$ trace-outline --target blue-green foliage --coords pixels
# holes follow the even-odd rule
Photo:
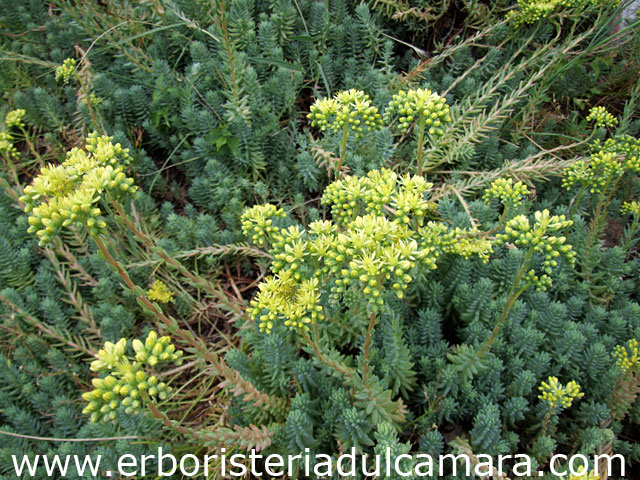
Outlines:
[[[445,356],[458,344],[479,345],[487,339],[502,311],[511,284],[522,260],[519,251],[502,247],[494,252],[489,262],[443,257],[435,271],[410,285],[406,301],[394,303],[383,313],[375,330],[370,361],[371,383],[390,393],[392,399],[401,399],[408,409],[403,422],[379,422],[370,411],[358,407],[358,394],[344,384],[341,375],[313,356],[308,358],[293,335],[278,327],[270,334],[260,333],[254,327],[242,332],[244,349],[227,353],[228,363],[261,390],[277,397],[292,398],[288,415],[282,424],[269,423],[276,433],[271,451],[292,455],[308,448],[335,455],[339,444],[343,450],[352,446],[363,452],[377,452],[389,443],[395,455],[408,451],[437,454],[450,450],[442,438],[453,425],[466,432],[472,451],[491,455],[529,453],[544,464],[551,453],[573,449],[588,455],[613,438],[615,451],[626,451],[630,461],[637,461],[637,447],[616,435],[628,422],[610,421],[608,404],[620,374],[612,354],[614,347],[640,335],[640,309],[636,288],[615,288],[607,305],[589,303],[587,287],[579,272],[562,265],[557,276],[567,283],[560,288],[542,292],[527,290],[509,312],[505,325],[491,349],[483,359],[486,367],[470,379],[461,375]],[[586,396],[560,415],[549,418],[545,433],[540,431],[549,407],[539,399],[539,385],[551,375],[578,382]],[[616,271],[629,272],[637,266],[619,247],[602,250]],[[440,210],[442,218],[463,227],[462,206],[443,200]],[[253,408],[237,400],[234,419],[241,423],[257,422]],[[329,355],[347,366],[360,362],[360,351],[338,350]],[[580,235],[580,221],[568,237],[570,243]],[[628,276],[618,281],[636,284],[638,279]],[[483,209],[476,200],[469,207],[474,210]],[[490,224],[498,218],[496,213],[487,216]],[[415,440],[407,445],[397,438]]]

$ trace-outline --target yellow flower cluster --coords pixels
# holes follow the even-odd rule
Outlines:
[[[445,98],[428,89],[422,89],[420,88],[406,91],[402,90],[397,94],[393,96],[385,111],[384,118],[388,124],[394,116],[399,116],[399,128],[405,132],[416,121],[432,135],[443,135],[442,125],[451,121],[449,109]]]
[[[574,381],[570,381],[564,388],[559,382],[557,377],[549,376],[547,382],[543,382],[539,388],[542,393],[538,397],[539,399],[548,403],[551,408],[561,407],[564,408],[569,408],[572,404],[574,400],[583,397],[584,393],[580,392],[580,385]]]
[[[150,398],[166,399],[171,390],[165,383],[158,380],[157,376],[148,374],[145,368],[172,362],[179,366],[182,361],[182,351],[176,351],[168,336],[159,338],[155,332],[151,331],[143,344],[140,340],[133,340],[133,347],[136,354],[133,360],[126,355],[127,340],[123,338],[116,343],[106,342],[104,348],[99,351],[91,365],[91,371],[108,374],[103,378],[97,378],[92,381],[95,390],[83,393],[83,398],[88,404],[83,410],[83,414],[90,414],[92,422],[102,421],[116,421],[118,409],[122,406],[126,414],[138,414],[142,406],[141,392],[145,391]]]
[[[550,273],[558,265],[556,258],[562,255],[572,266],[575,262],[575,252],[570,245],[565,245],[566,237],[552,235],[554,233],[571,226],[573,222],[565,219],[563,215],[552,217],[547,209],[540,211],[536,211],[534,215],[535,223],[531,225],[528,217],[520,215],[507,222],[504,234],[496,234],[496,240],[497,244],[513,243],[517,247],[528,250],[533,254],[540,254],[543,258],[543,275],[538,275],[534,269],[529,270],[526,275],[525,280],[529,283],[535,284],[538,290],[544,290],[551,285]]]
[[[155,301],[162,303],[171,303],[174,299],[173,293],[165,283],[160,280],[155,280],[149,290],[147,290],[147,296],[150,300]]]
[[[618,120],[602,106],[598,106],[592,108],[586,118],[587,121],[594,122],[595,127],[612,127],[618,124]]]
[[[98,234],[106,227],[106,223],[100,218],[102,214],[99,204],[106,192],[116,200],[136,191],[133,179],[126,176],[124,169],[131,161],[128,150],[122,148],[120,144],[112,144],[112,137],[100,136],[94,132],[87,139],[86,151],[76,148],[69,151],[64,162],[59,165],[50,164],[44,167],[31,184],[25,188],[24,194],[20,199],[25,205],[25,211],[29,214],[30,233],[36,233],[40,238],[40,244],[46,244],[63,226],[84,225],[91,234]]]
[[[251,303],[251,316],[254,320],[260,315],[259,329],[266,332],[270,333],[277,318],[282,318],[284,325],[293,329],[300,329],[309,330],[309,325],[324,319],[323,308],[319,303],[320,299],[320,293],[317,278],[312,278],[301,281],[296,280],[291,270],[286,270],[275,276],[270,276],[261,284],[259,292]]]
[[[632,215],[640,217],[640,202],[636,201],[631,201],[633,202],[624,202],[621,207],[621,213],[624,214],[632,214]]]
[[[273,224],[273,219],[284,218],[286,215],[284,211],[271,204],[265,204],[261,205],[257,205],[245,211],[242,216],[241,220],[242,230],[245,235],[250,236],[253,243],[257,245],[264,246],[267,238],[280,231],[279,227]]]
[[[24,127],[23,119],[26,113],[25,109],[16,109],[7,113],[5,120],[5,124],[7,128],[11,128],[15,127],[20,128]]]
[[[511,20],[516,27],[526,24],[531,24],[548,17],[552,14],[569,8],[583,9],[589,6],[610,5],[615,6],[619,5],[620,0],[517,0],[517,9],[511,10],[507,15],[507,19]]]
[[[424,220],[434,206],[424,198],[431,185],[420,176],[399,176],[387,169],[371,172],[364,178],[347,177],[328,186],[321,202],[332,207],[334,221],[319,220],[311,223],[306,230],[298,225],[280,229],[268,221],[281,213],[273,206],[255,207],[244,213],[243,220],[246,233],[262,244],[268,244],[274,259],[271,268],[273,275],[260,284],[259,291],[252,304],[252,318],[258,319],[260,330],[270,332],[278,321],[293,329],[308,329],[310,324],[323,319],[327,305],[337,304],[343,296],[356,296],[365,301],[369,310],[376,311],[384,305],[388,293],[401,298],[419,269],[435,269],[437,257],[446,252],[467,257],[474,255],[487,258],[491,250],[491,242],[474,230],[453,228],[443,223]]]
[[[500,178],[491,183],[491,184],[485,191],[483,199],[488,203],[492,200],[495,199],[499,200],[504,206],[516,207],[521,205],[525,197],[527,197],[530,193],[528,187],[520,181],[513,183],[515,182],[511,179]]]
[[[415,176],[405,175],[400,177],[389,169],[371,170],[366,177],[360,178],[352,176],[348,176],[331,184],[326,188],[322,198],[322,204],[331,205],[331,213],[335,222],[343,225],[348,223],[363,213],[370,213],[381,215],[386,211],[390,212],[402,222],[407,224],[412,218],[421,226],[426,214],[434,209],[434,205],[425,200],[425,194],[432,188],[433,184],[428,182],[421,176]]]
[[[6,132],[0,132],[0,152],[1,154],[13,157],[17,159],[20,157],[20,154],[15,147],[13,143],[14,139],[12,135]]]
[[[640,373],[640,355],[639,342],[635,338],[628,341],[626,346],[620,345],[616,346],[614,350],[614,355],[617,364],[623,372],[636,372]]]
[[[66,58],[60,66],[56,68],[55,77],[56,81],[62,80],[64,84],[68,83],[75,73],[76,69],[77,61],[73,58]]]
[[[608,139],[602,144],[596,141],[592,147],[595,152],[588,160],[581,160],[574,163],[565,170],[565,176],[562,183],[563,187],[570,189],[576,185],[580,185],[592,193],[600,193],[612,186],[614,182],[627,173],[640,173],[640,140],[627,135],[619,135],[613,138]]]
[[[322,131],[329,130],[335,133],[346,128],[352,130],[357,137],[361,137],[365,130],[379,130],[382,126],[382,120],[377,108],[371,102],[369,96],[360,90],[350,89],[352,90],[338,92],[334,97],[317,100],[310,108],[309,118],[312,126],[319,127]]]

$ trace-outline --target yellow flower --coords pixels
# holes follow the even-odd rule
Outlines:
[[[173,302],[174,299],[173,292],[169,289],[167,285],[160,280],[155,280],[150,288],[147,292],[147,297],[151,300],[156,301],[162,303],[168,303]]]
[[[108,194],[110,198],[117,200],[125,198],[137,190],[133,180],[125,175],[124,169],[131,161],[128,149],[124,149],[121,145],[112,143],[112,137],[100,136],[95,132],[88,136],[85,151],[75,148],[69,151],[63,163],[59,165],[48,165],[42,168],[40,174],[24,190],[24,194],[20,199],[25,205],[25,211],[29,214],[29,232],[38,235],[41,245],[45,244],[64,227],[80,225],[86,228],[91,235],[101,233],[106,227],[106,222],[101,218],[102,212],[99,204]]]
[[[498,199],[504,205],[510,204],[516,207],[522,204],[523,199],[530,194],[528,187],[520,181],[514,183],[512,179],[498,178],[486,189],[483,199],[488,203],[493,199]]]
[[[56,69],[55,78],[58,82],[61,78],[66,85],[69,81],[76,72],[76,60],[72,58],[66,58],[60,66]]]
[[[570,407],[575,399],[583,397],[584,393],[580,392],[580,385],[573,381],[569,382],[566,386],[562,386],[557,377],[550,376],[547,381],[542,383],[539,389],[542,392],[538,398],[548,403],[551,408],[559,407],[566,408]]]

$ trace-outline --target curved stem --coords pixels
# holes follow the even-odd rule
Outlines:
[[[423,114],[421,114],[418,123],[418,130],[419,130],[417,143],[417,174],[422,176],[423,172],[422,166],[423,160],[424,137],[425,127],[425,122],[426,120]]]
[[[171,256],[162,248],[154,243],[142,232],[137,227],[129,218],[119,203],[112,200],[112,204],[116,211],[130,231],[147,247],[161,258],[165,262],[175,268],[195,285],[202,288],[208,292],[230,311],[240,316],[244,316],[244,311],[240,306],[235,303],[230,301],[226,294],[206,279],[189,271],[183,264]]]
[[[484,343],[481,349],[478,353],[477,358],[481,358],[489,349],[496,339],[502,328],[505,322],[509,312],[519,297],[530,285],[529,283],[518,289],[520,283],[529,266],[532,257],[534,252],[534,248],[530,248],[522,264],[510,289],[505,306],[499,319],[495,325],[490,337]]]
[[[340,156],[336,170],[336,179],[340,177],[342,172],[342,167],[346,153],[347,143],[349,132],[349,125],[345,124],[343,131],[343,137],[341,143]]]

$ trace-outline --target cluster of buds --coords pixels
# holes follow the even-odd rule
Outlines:
[[[629,202],[624,202],[621,207],[621,214],[629,214],[633,215],[637,217],[640,217],[640,202],[636,201],[633,201]]]
[[[506,207],[515,208],[522,205],[523,201],[530,193],[528,187],[520,181],[513,183],[515,182],[511,179],[500,178],[491,183],[491,184],[485,191],[483,198],[485,202],[489,203],[493,200],[498,200]]]
[[[635,338],[628,341],[626,345],[619,345],[614,348],[614,356],[619,367],[623,372],[635,372],[640,373],[640,353],[639,342]]]
[[[575,474],[571,472],[567,480],[600,480],[600,475],[596,474],[595,471],[587,470],[587,466],[583,466],[577,470]]]
[[[618,124],[618,120],[602,106],[592,107],[588,115],[585,119],[590,122],[594,122],[594,127],[613,127]]]
[[[366,177],[359,178],[352,176],[348,176],[329,185],[322,196],[322,204],[331,205],[331,210],[334,221],[342,225],[347,224],[358,216],[367,213],[383,215],[386,211],[405,224],[415,220],[418,225],[422,225],[425,215],[434,210],[435,206],[432,202],[428,202],[425,197],[434,184],[429,183],[421,176],[414,176],[408,175],[400,176],[388,169],[371,170]]]
[[[69,151],[64,162],[59,165],[50,164],[44,167],[32,183],[24,189],[24,194],[20,199],[25,205],[25,210],[29,215],[29,233],[37,233],[41,245],[48,243],[63,227],[82,225],[92,234],[98,234],[106,228],[99,203],[107,193],[116,200],[137,191],[133,179],[126,176],[123,169],[132,161],[127,149],[122,148],[120,144],[112,144],[112,137],[100,136],[95,132],[88,137],[85,151],[75,148]]]
[[[125,414],[139,414],[143,403],[143,391],[151,399],[165,400],[172,389],[165,383],[160,381],[157,376],[148,374],[146,369],[171,363],[180,365],[182,361],[182,351],[176,351],[168,336],[159,338],[155,332],[151,331],[144,343],[137,339],[132,342],[135,353],[135,359],[131,359],[127,354],[127,340],[123,338],[116,343],[106,342],[104,348],[99,351],[91,365],[91,371],[105,374],[105,378],[95,378],[92,382],[95,390],[83,393],[83,399],[88,403],[82,413],[90,415],[92,422],[105,421],[116,421],[118,408],[122,407]]]
[[[13,136],[9,133],[5,132],[0,132],[0,154],[18,159],[20,156],[20,154],[14,145],[14,140]]]
[[[552,234],[572,225],[572,221],[568,220],[562,215],[551,216],[548,210],[536,211],[534,215],[535,223],[531,225],[528,217],[521,215],[515,217],[506,224],[504,234],[496,234],[496,241],[497,245],[511,243],[517,247],[527,251],[530,257],[538,253],[543,259],[542,268],[543,274],[538,275],[533,268],[526,273],[525,279],[528,283],[536,285],[537,290],[544,290],[551,285],[551,277],[552,269],[558,265],[556,258],[563,256],[568,263],[573,266],[576,254],[571,245],[565,245],[566,237]]]
[[[162,303],[168,303],[173,302],[174,298],[173,293],[165,283],[160,280],[155,280],[152,285],[150,289],[146,293],[148,299],[154,301]]]
[[[398,117],[399,127],[402,131],[407,131],[415,121],[424,128],[432,135],[441,135],[444,133],[442,128],[443,124],[451,121],[450,112],[445,98],[428,89],[423,89],[422,88],[405,91],[403,90],[393,96],[384,113],[385,122],[390,123],[393,117]]]
[[[250,236],[253,243],[256,245],[264,246],[266,242],[267,238],[271,237],[280,231],[280,228],[274,224],[274,219],[283,218],[286,216],[284,210],[271,204],[264,204],[262,205],[257,205],[245,211],[241,218],[241,224],[244,235]]]
[[[592,6],[607,4],[615,6],[619,5],[620,0],[548,0],[544,1],[540,0],[517,0],[518,8],[508,12],[507,17],[517,28],[524,24],[532,24],[557,12],[568,9],[583,9]]]
[[[371,102],[370,97],[360,90],[351,89],[351,90],[338,92],[334,97],[317,100],[311,107],[308,116],[312,126],[317,127],[324,131],[328,130],[334,133],[345,130],[347,128],[354,132],[357,138],[362,137],[365,130],[379,130],[382,126],[382,120],[377,108]]]
[[[548,404],[551,408],[555,408],[559,407],[564,408],[569,408],[572,404],[574,400],[583,397],[584,393],[580,391],[580,385],[574,381],[570,381],[565,387],[560,383],[557,377],[550,376],[546,382],[542,382],[540,387],[538,387],[541,392],[538,398]]]
[[[25,109],[16,109],[7,113],[5,120],[5,124],[7,128],[22,128],[25,126],[23,120],[26,113]]]
[[[73,58],[66,58],[60,66],[58,66],[55,73],[55,77],[56,81],[62,80],[64,84],[68,83],[75,74],[76,72],[77,61]]]
[[[566,169],[562,185],[569,190],[576,185],[580,185],[591,193],[601,193],[612,187],[617,180],[627,173],[640,173],[640,141],[628,135],[618,135],[613,138],[607,139],[604,143],[596,142],[591,146],[594,151],[589,160],[580,160],[574,163]]]

